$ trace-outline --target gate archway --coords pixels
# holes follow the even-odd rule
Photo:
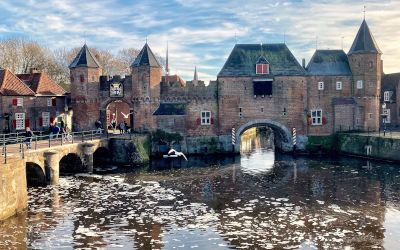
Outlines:
[[[102,123],[106,125],[103,127],[109,129],[109,132],[114,132],[114,128],[112,127],[113,123],[113,121],[115,121],[117,133],[118,131],[118,125],[122,122],[126,122],[127,126],[129,126],[129,128],[133,128],[134,119],[132,118],[134,117],[133,113],[134,111],[130,104],[126,100],[122,99],[119,99],[115,100],[111,100],[106,103],[103,110],[101,110],[101,115]]]
[[[240,153],[240,145],[241,135],[247,130],[254,127],[260,127],[262,126],[269,127],[273,130],[275,139],[275,147],[285,152],[289,152],[293,150],[291,138],[291,133],[287,127],[278,122],[267,119],[259,119],[257,120],[253,120],[242,125],[236,130],[236,138],[235,151]]]

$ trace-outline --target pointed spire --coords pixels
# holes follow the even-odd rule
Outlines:
[[[197,67],[195,65],[194,76],[194,80],[193,78],[194,81],[198,81]]]
[[[169,73],[169,66],[168,51],[168,42],[167,40],[167,44],[166,57],[166,66],[165,71],[166,69],[166,74],[168,77]]]
[[[374,53],[381,54],[381,52],[374,38],[371,33],[366,21],[367,20],[363,20],[363,21],[358,32],[349,52],[348,55],[350,55],[354,53]]]
[[[146,43],[135,59],[131,66],[132,67],[146,66],[155,67],[161,67],[153,52],[151,50],[147,43]]]
[[[75,58],[69,66],[69,68],[84,67],[95,68],[99,68],[101,67],[95,56],[93,56],[88,47],[85,43]]]

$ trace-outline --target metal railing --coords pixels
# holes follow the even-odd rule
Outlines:
[[[68,132],[53,134],[44,134],[43,131],[34,131],[32,137],[26,137],[25,133],[20,133],[0,134],[0,141],[1,153],[0,158],[3,157],[6,165],[8,157],[9,159],[11,154],[13,155],[18,154],[23,158],[25,157],[26,150],[35,150],[41,148],[49,148],[57,146],[62,146],[68,144],[79,143],[87,141],[91,141],[95,139],[106,138],[108,139],[111,136],[120,136],[126,134],[109,134],[107,130],[102,129],[100,130],[93,130],[74,132]],[[130,140],[133,134],[129,133]]]

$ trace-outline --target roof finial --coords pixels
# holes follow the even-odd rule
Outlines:
[[[146,39],[145,40],[147,45],[148,40],[148,36],[146,34]]]
[[[235,31],[235,44],[237,44],[237,33]]]
[[[363,9],[364,17],[364,21],[366,18],[366,6],[364,4],[364,11]]]
[[[286,34],[284,30],[283,36],[284,44],[286,44]]]
[[[169,73],[169,69],[168,56],[168,41],[167,39],[167,43],[166,58],[166,74],[168,77]]]

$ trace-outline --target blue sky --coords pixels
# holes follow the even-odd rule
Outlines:
[[[167,42],[169,40],[169,57],[171,73],[178,73],[186,80],[192,80],[194,67],[196,64],[201,80],[214,80],[236,42],[241,43],[282,43],[285,39],[288,46],[299,61],[303,58],[308,62],[315,50],[317,39],[319,49],[339,49],[343,48],[347,52],[363,19],[363,5],[367,6],[367,21],[383,54],[385,73],[400,72],[399,60],[400,56],[400,0],[392,0],[273,0],[224,1],[218,0],[167,0],[163,1],[147,0],[14,0],[0,0],[0,38],[23,37],[37,41],[50,48],[70,48],[83,45],[85,38],[89,47],[97,47],[114,51],[129,47],[142,48],[147,37],[150,46],[154,52],[164,56]]]

